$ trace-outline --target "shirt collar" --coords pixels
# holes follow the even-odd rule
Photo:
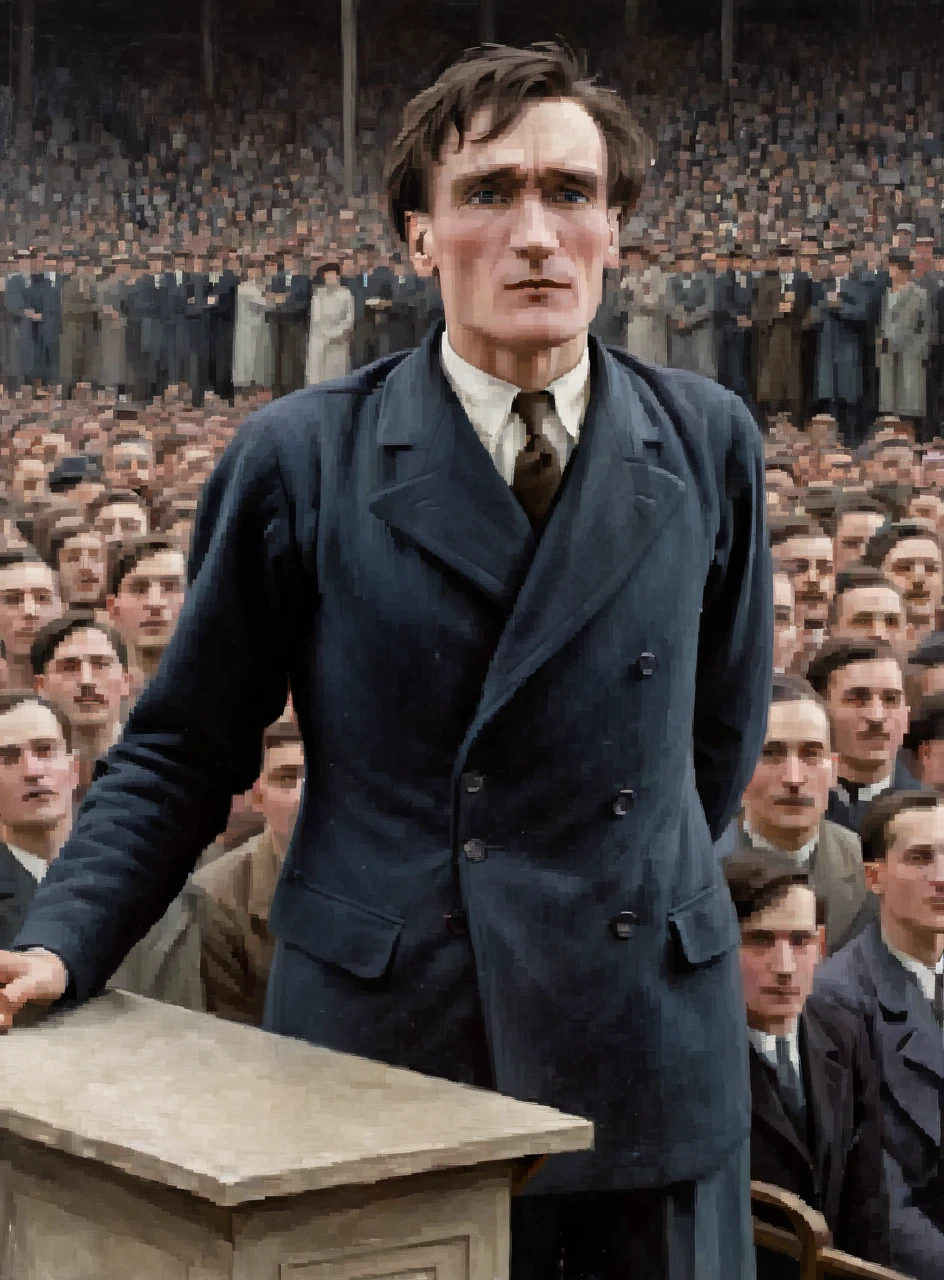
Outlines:
[[[932,968],[898,950],[889,943],[885,937],[885,932],[883,927],[882,937],[887,949],[902,965],[906,969],[916,977],[923,993],[927,999],[933,1003],[935,991],[935,982],[936,974],[944,969],[944,955],[938,962],[936,966]]]
[[[497,437],[506,423],[519,388],[477,368],[456,353],[448,337],[448,331],[444,331],[441,344],[441,360],[444,372],[473,425],[481,429],[492,442]],[[590,371],[588,346],[575,367],[547,386],[546,390],[553,394],[555,412],[569,435],[576,441],[589,399]]]
[[[775,1034],[748,1027],[748,1033],[749,1041],[762,1056],[776,1069],[777,1065],[776,1044],[778,1038]],[[796,1065],[799,1061],[798,1038],[798,1031],[796,1027],[785,1037],[788,1041],[791,1058]]]
[[[40,881],[44,878],[50,864],[37,856],[8,843],[7,846],[13,856],[35,880]]]
[[[861,786],[858,792],[857,803],[867,803],[886,790],[891,786],[892,774],[891,774],[875,783]],[[847,805],[851,805],[851,798],[848,791],[841,781],[837,781],[835,789],[839,796]]]
[[[810,862],[818,842],[818,833],[809,841],[796,851],[788,851],[781,848],[750,828],[746,818],[742,820],[743,831],[747,839],[754,847],[788,854],[796,859],[799,865],[804,866]]]

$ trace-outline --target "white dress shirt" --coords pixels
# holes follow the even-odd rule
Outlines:
[[[818,834],[800,848],[794,851],[782,849],[758,833],[754,832],[749,826],[745,818],[742,823],[745,836],[754,847],[782,853],[794,858],[800,867],[808,867],[818,842]]]
[[[15,846],[8,844],[7,846],[13,856],[36,881],[42,881],[50,864],[36,855],[27,852]]]
[[[935,991],[935,982],[936,974],[944,969],[944,955],[933,969],[893,947],[887,940],[883,928],[882,933],[883,940],[890,953],[901,963],[903,967],[915,976],[924,995],[933,1006]]]
[[[776,1052],[776,1042],[778,1038],[774,1034],[748,1027],[748,1038],[757,1051],[769,1064],[777,1074],[778,1068]],[[798,1030],[795,1028],[786,1038],[789,1044],[789,1051],[792,1064],[799,1077],[802,1079],[802,1075],[798,1045]]]
[[[859,789],[856,803],[867,803],[891,787],[892,773],[887,776],[874,784],[863,785]],[[840,799],[847,805],[852,805],[851,797],[841,781],[836,784],[835,789]]]
[[[449,341],[448,332],[444,332],[441,344],[441,361],[444,372],[478,435],[508,485],[513,482],[516,457],[526,442],[527,432],[525,423],[511,408],[519,388],[477,368],[458,355]],[[556,450],[562,471],[576,443],[589,400],[590,388],[589,350],[585,348],[582,358],[575,367],[545,388],[554,397],[554,410],[543,419],[542,430]]]

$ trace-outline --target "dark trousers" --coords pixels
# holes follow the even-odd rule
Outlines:
[[[569,1195],[519,1195],[511,1203],[511,1280],[654,1280],[756,1280],[750,1201],[749,1140],[744,1140],[717,1172],[703,1179],[655,1189],[576,1193]]]

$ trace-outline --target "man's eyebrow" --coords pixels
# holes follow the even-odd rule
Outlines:
[[[459,175],[453,184],[455,188],[464,187],[471,183],[483,183],[487,181],[506,181],[510,179],[521,182],[521,170],[513,166],[506,166],[475,171]],[[554,178],[588,186],[596,189],[602,177],[595,169],[571,169],[549,168],[540,175],[544,178]]]

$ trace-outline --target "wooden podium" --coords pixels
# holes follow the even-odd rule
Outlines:
[[[113,990],[82,1006],[0,1036],[0,1280],[507,1280],[511,1178],[535,1157],[591,1147],[591,1122],[491,1093],[375,1063]]]

